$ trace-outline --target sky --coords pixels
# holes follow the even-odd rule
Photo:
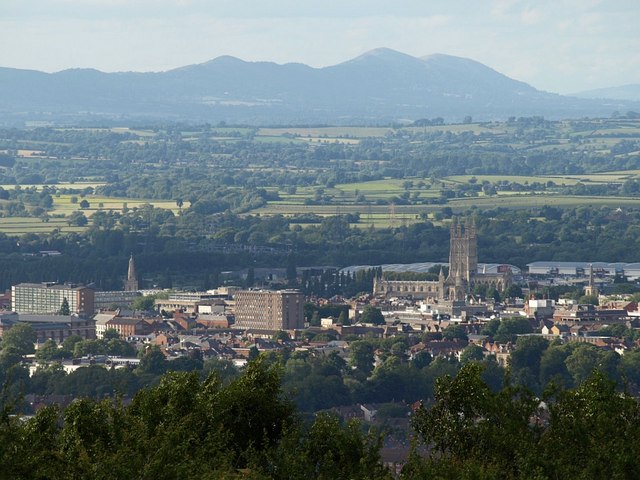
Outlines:
[[[563,94],[603,87],[640,83],[640,0],[225,0],[0,0],[0,66],[54,72],[69,68],[94,68],[104,71],[161,71],[210,60],[222,55],[230,55],[249,61],[297,62],[319,67],[341,63],[375,48],[385,47],[416,56],[441,53],[471,58],[513,78],[526,82],[539,89]]]

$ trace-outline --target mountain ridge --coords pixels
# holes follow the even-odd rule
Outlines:
[[[318,68],[299,63],[280,64],[266,61],[246,61],[226,54],[204,62],[158,72],[102,72],[92,68],[68,69],[53,73],[0,67],[0,112],[10,119],[69,118],[128,118],[163,119],[198,122],[232,121],[250,123],[332,123],[336,124],[383,123],[396,120],[441,117],[454,122],[470,115],[479,120],[504,119],[511,116],[541,115],[550,118],[578,116],[608,116],[615,110],[640,108],[640,103],[621,101],[616,102],[568,97],[541,91],[526,83],[511,78],[475,60],[443,54],[434,54],[416,57],[383,46],[338,64]]]
[[[640,83],[632,83],[623,85],[610,87],[606,87],[569,94],[572,96],[591,99],[604,98],[632,101],[640,101]]]

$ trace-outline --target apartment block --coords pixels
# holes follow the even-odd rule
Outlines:
[[[237,327],[250,329],[271,331],[300,329],[304,327],[304,316],[303,312],[304,300],[304,295],[296,290],[268,291],[254,291],[239,291],[234,294],[235,306],[235,321]]]
[[[24,283],[12,286],[12,310],[17,313],[38,314],[54,314],[60,312],[65,297],[69,305],[69,313],[90,316],[94,314],[94,290],[88,287],[71,284],[59,284],[52,282],[42,283]]]

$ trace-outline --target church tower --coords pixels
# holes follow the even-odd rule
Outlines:
[[[449,261],[449,280],[455,281],[454,276],[460,276],[465,284],[470,284],[472,279],[477,273],[477,237],[475,220],[463,223],[454,218],[451,227],[450,252]]]
[[[471,293],[471,287],[477,276],[477,237],[475,220],[473,219],[464,222],[460,221],[454,217],[451,225],[450,236],[449,274],[445,282],[445,291],[448,295],[448,299],[452,301],[464,301],[467,295]]]
[[[134,259],[132,253],[129,260],[128,269],[127,279],[124,284],[124,291],[139,291],[137,276],[136,275]]]

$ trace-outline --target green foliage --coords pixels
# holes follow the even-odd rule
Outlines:
[[[67,316],[71,314],[70,310],[69,303],[66,297],[63,298],[58,314],[63,315]]]
[[[431,446],[430,454],[423,458],[415,449],[402,472],[402,478],[444,478],[448,479],[497,478],[509,479],[594,478],[633,478],[639,465],[640,405],[637,400],[616,390],[615,383],[599,372],[594,373],[576,390],[556,390],[542,402],[525,390],[508,386],[494,393],[481,381],[481,368],[473,363],[463,367],[456,379],[446,377],[438,381],[436,387],[436,400],[432,408],[422,407],[413,416],[413,425],[423,444]]]
[[[385,321],[384,317],[380,309],[375,307],[371,305],[366,305],[360,315],[359,320],[363,323],[367,323],[377,325],[384,325]]]
[[[484,358],[483,348],[479,346],[474,344],[469,344],[463,351],[460,356],[460,363],[463,364],[482,361]]]
[[[41,363],[46,362],[57,360],[70,357],[70,352],[62,348],[59,348],[57,343],[53,339],[48,339],[44,344],[40,345],[36,353],[36,360]]]
[[[154,308],[154,302],[157,297],[153,295],[144,295],[146,296],[136,297],[132,303],[132,309],[140,311],[152,311]]]
[[[599,305],[599,301],[598,296],[594,295],[582,295],[578,300],[579,304]]]
[[[381,436],[363,433],[356,423],[344,425],[334,417],[319,415],[309,427],[300,422],[292,405],[282,397],[278,370],[259,361],[250,364],[242,375],[224,386],[214,373],[202,382],[195,373],[170,373],[163,377],[160,384],[137,394],[129,408],[111,400],[97,401],[83,399],[75,402],[62,412],[53,406],[39,410],[34,418],[22,422],[3,413],[0,423],[0,470],[5,478],[91,479],[140,478],[241,478],[312,479],[334,478],[375,479],[390,478],[380,461]]]
[[[168,361],[158,346],[153,346],[147,350],[141,360],[138,369],[141,373],[144,373],[156,375],[160,375],[166,372],[168,368]]]
[[[67,222],[71,226],[85,227],[88,223],[88,220],[84,213],[80,211],[73,211],[69,216]]]
[[[481,379],[482,368],[478,364],[470,363],[462,368],[456,378],[442,377],[436,382],[435,403],[431,408],[421,406],[413,417],[412,423],[422,442],[432,446],[432,453],[428,460],[434,470],[444,472],[452,468],[445,478],[454,478],[469,468],[483,472],[488,478],[500,472],[500,478],[516,478],[521,471],[531,473],[528,469],[534,459],[533,447],[537,444],[541,431],[530,425],[530,418],[537,412],[538,401],[524,390],[509,388],[493,393]],[[419,471],[421,461],[415,458],[407,468],[407,474],[414,469]]]
[[[442,333],[444,339],[451,340],[460,340],[467,342],[468,338],[466,330],[462,325],[450,323],[444,330],[443,328]]]
[[[112,328],[107,328],[109,329],[106,329],[103,335],[103,339],[108,341],[109,340],[116,340],[120,339],[120,335],[117,330],[116,330]]]
[[[538,336],[522,336],[517,339],[516,346],[509,359],[509,364],[515,383],[526,386],[535,391],[540,391],[541,387],[539,383],[541,366],[541,357],[550,344],[547,340]]]
[[[373,347],[368,341],[357,341],[349,343],[350,355],[350,365],[367,376],[373,371],[373,364],[374,360],[373,353]]]
[[[36,334],[31,326],[32,325],[19,323],[10,328],[9,330],[4,332],[0,346],[0,366],[10,367],[19,363],[24,355],[34,353],[35,349],[34,344],[36,340]]]
[[[278,341],[287,342],[291,340],[291,339],[288,333],[282,330],[279,330],[273,334],[272,339],[273,340],[277,342]]]
[[[500,343],[506,343],[508,342],[515,343],[517,339],[517,335],[524,334],[533,333],[533,329],[530,323],[526,318],[520,317],[516,317],[510,318],[501,319],[500,323],[493,336],[494,340]]]
[[[562,478],[633,478],[638,467],[640,431],[640,407],[636,399],[616,391],[614,382],[601,373],[593,373],[577,390],[560,392],[557,400],[550,405],[550,424],[542,439],[543,446],[541,454],[548,463],[547,470]]]

